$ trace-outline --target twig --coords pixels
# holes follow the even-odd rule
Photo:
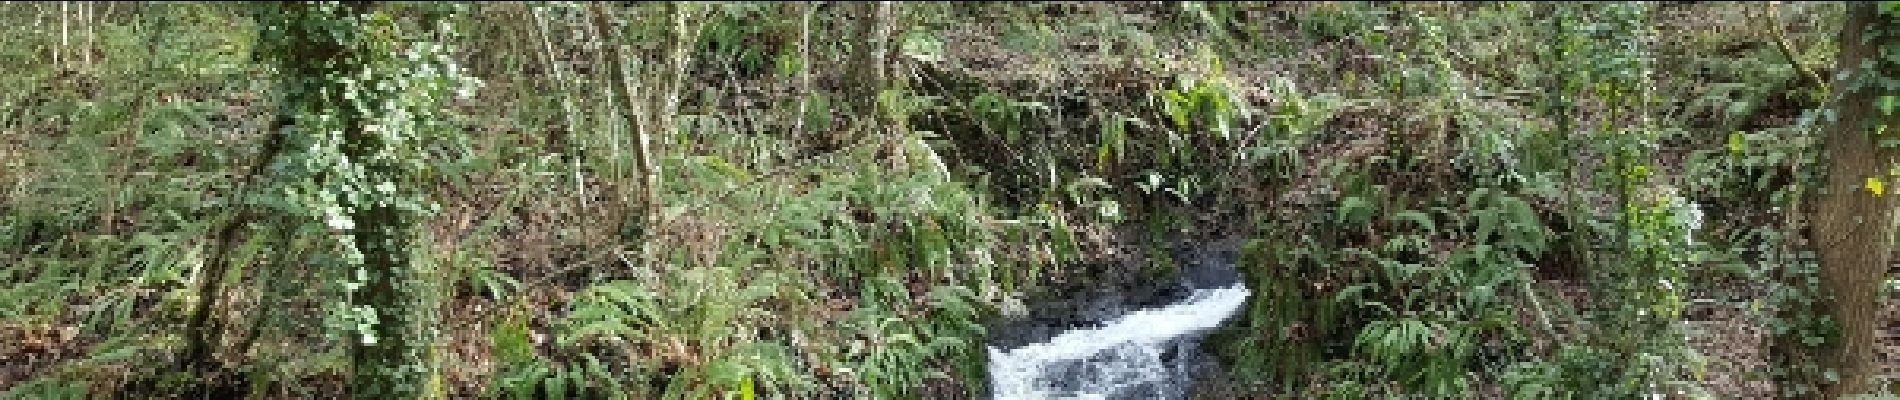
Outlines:
[[[1791,65],[1808,84],[1821,89],[1825,93],[1830,91],[1826,80],[1822,79],[1815,70],[1801,62],[1788,39],[1778,18],[1777,2],[1772,1],[1764,3],[1764,19],[1768,22],[1777,47]]]

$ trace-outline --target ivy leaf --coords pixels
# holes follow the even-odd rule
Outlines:
[[[1900,98],[1890,95],[1879,97],[1876,102],[1876,105],[1882,113],[1882,115],[1891,115],[1897,103],[1900,103]]]
[[[1884,184],[1880,178],[1876,177],[1868,177],[1864,186],[1877,197],[1884,194]]]
[[[332,207],[327,210],[329,214],[326,219],[326,225],[334,229],[347,231],[354,228],[354,221],[346,215],[342,213],[341,209],[337,207]]]

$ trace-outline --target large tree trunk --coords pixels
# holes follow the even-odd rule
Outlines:
[[[1824,309],[1842,329],[1837,339],[1828,342],[1818,355],[1822,365],[1838,373],[1837,382],[1816,382],[1827,399],[1871,391],[1871,380],[1879,371],[1874,359],[1877,295],[1894,240],[1893,214],[1895,194],[1882,193],[1885,185],[1893,180],[1888,171],[1895,161],[1896,149],[1881,148],[1880,140],[1900,139],[1900,130],[1885,133],[1875,127],[1900,121],[1892,115],[1886,115],[1874,105],[1883,96],[1900,95],[1900,91],[1882,88],[1875,84],[1857,86],[1838,81],[1834,86],[1843,89],[1833,106],[1839,120],[1826,131],[1825,156],[1829,166],[1825,185],[1814,208],[1814,232],[1820,258],[1820,278]],[[1890,64],[1878,61],[1883,40],[1862,40],[1865,33],[1871,29],[1889,32],[1900,27],[1880,15],[1874,3],[1852,2],[1839,37],[1840,51],[1837,70],[1853,72],[1846,82],[1870,78],[1866,75],[1900,76]],[[1863,61],[1873,59],[1880,67],[1870,71],[1861,68]]]

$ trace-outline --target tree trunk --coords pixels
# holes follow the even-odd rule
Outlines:
[[[71,17],[69,9],[69,2],[59,1],[60,11],[60,45],[54,48],[53,59],[56,69],[62,69],[65,67],[63,54],[67,52],[70,44],[70,33]]]
[[[849,44],[846,71],[845,94],[853,116],[863,120],[883,122],[878,109],[878,94],[887,84],[888,43],[893,29],[892,11],[895,6],[889,1],[862,1],[848,3],[845,17],[854,22]]]
[[[667,81],[655,121],[658,126],[650,132],[642,132],[640,145],[645,147],[643,151],[647,158],[641,161],[645,185],[642,189],[643,200],[649,208],[644,220],[651,227],[662,223],[659,212],[660,202],[659,195],[663,182],[663,174],[655,159],[659,149],[667,138],[674,136],[683,90],[690,73],[692,58],[706,16],[690,2],[673,2],[671,11],[673,32],[668,62]],[[648,247],[647,258],[656,257]],[[654,137],[654,133],[658,133],[660,137]]]
[[[847,73],[846,95],[858,126],[866,128],[861,131],[879,142],[881,155],[900,168],[903,158],[900,116],[885,108],[881,103],[882,94],[886,89],[901,88],[902,83],[891,69],[893,40],[898,36],[896,14],[897,3],[890,1],[851,2],[849,17],[856,22]],[[867,138],[851,137],[842,139],[840,146]]]
[[[92,63],[92,57],[95,47],[95,39],[93,27],[93,2],[80,2],[81,24],[84,30],[85,40],[84,48],[81,49],[80,57],[82,66],[86,67],[90,67]]]
[[[321,142],[340,135],[341,141],[329,157],[340,156],[361,173],[348,170],[320,170],[298,178],[326,182],[349,181],[355,196],[337,196],[336,204],[348,217],[341,222],[325,221],[334,232],[347,236],[360,258],[342,263],[343,274],[360,286],[346,298],[349,311],[365,318],[355,321],[350,350],[352,364],[351,395],[363,399],[404,399],[424,396],[426,379],[434,372],[428,323],[433,314],[426,271],[411,257],[417,241],[416,228],[427,204],[414,185],[416,160],[407,158],[414,141],[390,139],[396,130],[420,136],[420,126],[405,118],[391,119],[382,107],[359,107],[368,104],[429,109],[426,105],[408,104],[429,97],[409,96],[396,80],[405,79],[417,61],[401,59],[402,37],[435,37],[430,31],[405,36],[387,16],[379,15],[374,3],[360,2],[320,5],[308,1],[267,5],[276,8],[275,19],[264,24],[267,54],[277,59],[285,94],[285,112],[295,122],[288,134],[302,138],[301,142]],[[370,76],[358,84],[339,77]],[[434,25],[426,22],[417,24],[428,29]]]
[[[682,88],[692,64],[693,42],[699,38],[699,25],[691,25],[695,18],[687,12],[689,4],[671,4],[671,44],[662,46],[660,53],[639,53],[643,74],[636,76],[627,72],[627,54],[624,46],[617,41],[607,4],[594,4],[593,22],[608,44],[604,45],[608,54],[608,78],[618,84],[618,91],[610,90],[607,94],[625,101],[618,104],[627,104],[627,117],[633,126],[633,162],[635,166],[635,184],[638,194],[629,216],[620,221],[624,231],[636,231],[625,228],[625,224],[638,224],[638,231],[650,231],[659,225],[659,189],[661,185],[661,173],[656,159],[663,137],[672,135]],[[654,255],[642,232],[640,253],[649,265],[654,261]],[[657,91],[657,95],[645,95],[639,90]],[[665,66],[662,71],[656,66]]]
[[[198,297],[187,319],[184,334],[186,346],[178,362],[180,367],[202,371],[216,366],[216,359],[212,354],[220,341],[219,330],[214,328],[210,316],[222,296],[229,251],[237,245],[236,235],[249,221],[249,215],[240,214],[218,229],[211,244],[213,248],[211,255],[202,265],[198,274]]]
[[[1893,213],[1895,199],[1884,192],[1885,183],[1893,181],[1887,169],[1894,164],[1896,150],[1881,147],[1879,141],[1900,139],[1900,131],[1880,133],[1876,125],[1892,125],[1900,120],[1875,108],[1876,101],[1885,96],[1900,95],[1898,90],[1841,82],[1833,86],[1843,89],[1833,106],[1839,120],[1826,131],[1824,155],[1829,165],[1825,185],[1814,207],[1814,232],[1820,259],[1821,304],[1841,329],[1837,338],[1830,338],[1818,355],[1822,365],[1838,374],[1837,382],[1816,382],[1826,399],[1871,391],[1872,378],[1880,371],[1875,362],[1875,325],[1879,287],[1890,257],[1894,236]],[[1900,27],[1880,15],[1874,3],[1855,2],[1848,6],[1847,18],[1839,36],[1840,50],[1837,71],[1852,71],[1846,82],[1884,76],[1899,76],[1891,64],[1877,61],[1884,40],[1862,40],[1870,29],[1888,32]],[[1873,70],[1860,69],[1865,59],[1881,66]]]
[[[375,320],[372,328],[375,339],[356,341],[352,351],[353,376],[351,384],[354,397],[361,399],[392,399],[417,398],[422,394],[421,385],[427,376],[427,347],[431,344],[414,336],[414,330],[421,326],[420,314],[428,312],[417,289],[421,278],[409,254],[414,244],[413,223],[391,205],[357,205],[359,211],[352,215],[359,228],[354,234],[356,245],[363,255],[363,270],[368,271],[367,281],[355,304],[374,309]]]
[[[647,195],[649,188],[653,186],[651,171],[653,167],[650,151],[652,142],[648,130],[634,121],[645,108],[634,106],[638,100],[635,89],[625,66],[628,61],[624,52],[624,46],[615,40],[619,31],[612,26],[607,3],[595,3],[591,8],[595,30],[601,35],[608,58],[607,66],[610,81],[616,83],[607,92],[612,99],[610,103],[626,107],[626,125],[636,125],[631,130],[634,134],[633,157],[638,195],[631,210],[632,216],[621,217],[623,229],[616,230],[625,233],[624,225],[629,220],[639,220],[641,232],[650,227],[648,216],[654,203]]]
[[[814,2],[799,2],[800,23],[798,48],[799,52],[799,64],[798,107],[792,139],[792,143],[802,143],[806,135],[805,123],[808,118],[808,109],[813,89],[812,59],[811,55],[812,45],[811,40],[812,24],[817,6]]]

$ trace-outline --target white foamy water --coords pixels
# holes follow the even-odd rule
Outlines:
[[[1184,355],[1193,352],[1194,340],[1203,332],[1222,323],[1243,305],[1251,292],[1239,283],[1229,287],[1197,290],[1187,299],[1164,307],[1133,312],[1096,328],[1070,330],[1047,341],[1005,351],[990,347],[990,370],[992,389],[998,400],[1041,399],[1174,398],[1183,398],[1190,366]]]

